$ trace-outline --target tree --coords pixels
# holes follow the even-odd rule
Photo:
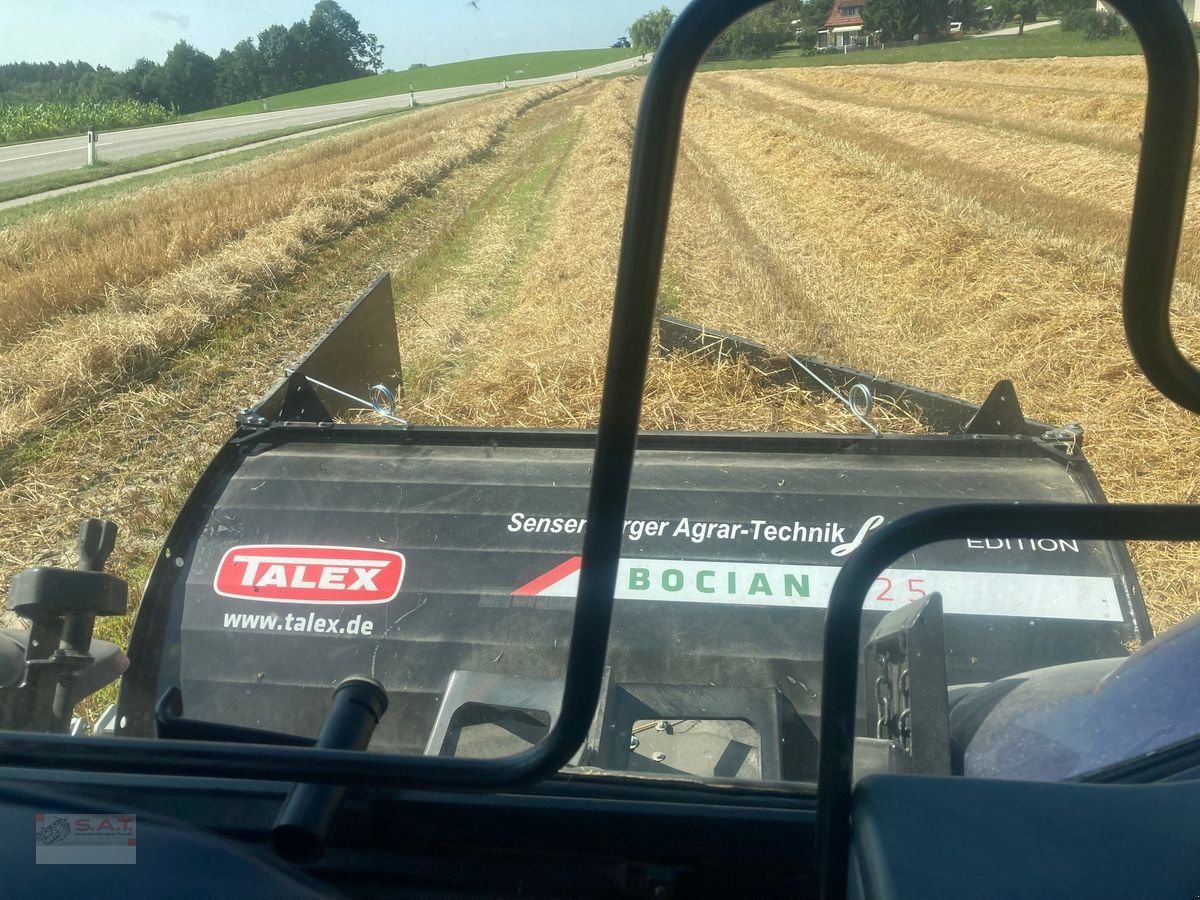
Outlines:
[[[963,23],[964,27],[979,26],[984,18],[979,0],[949,0],[948,7],[948,15],[951,20]]]
[[[912,0],[871,0],[864,9],[864,26],[866,31],[879,31],[884,42],[911,40],[915,32],[916,26]]]
[[[47,101],[74,103],[83,101],[133,99],[175,107],[184,112],[207,108],[217,102],[228,103],[356,77],[382,69],[384,48],[374,34],[362,32],[358,21],[334,0],[318,0],[309,19],[295,22],[289,27],[277,23],[262,31],[256,41],[247,37],[214,59],[183,40],[173,46],[163,65],[143,57],[123,73],[82,61],[33,63],[27,62],[0,63],[0,100],[10,104]],[[672,18],[664,6],[667,19],[663,31]]]
[[[867,31],[882,31],[883,41],[911,40],[914,35],[932,35],[943,30],[948,19],[949,0],[870,0],[865,5],[864,20]]]
[[[993,14],[1005,23],[1010,23],[1015,19],[1019,20],[1018,34],[1023,35],[1026,22],[1036,20],[1038,9],[1038,0],[993,0]]]
[[[101,65],[93,72],[86,73],[80,78],[77,94],[78,99],[97,101],[112,101],[125,99],[129,97],[126,80],[122,74]]]
[[[307,22],[297,21],[290,26],[287,32],[290,51],[288,73],[288,79],[291,86],[288,90],[295,90],[318,85],[323,83],[317,66],[314,65],[312,57],[313,49],[312,37]]]
[[[210,108],[215,105],[216,65],[214,59],[181,39],[169,52],[162,67],[163,89],[167,95],[163,98],[164,105],[172,104],[185,113]]]
[[[368,32],[365,36],[365,56],[363,64],[374,73],[378,74],[383,66],[382,51],[386,48],[378,40],[376,35]]]
[[[799,8],[794,18],[799,24],[797,29],[807,31],[814,32],[822,28],[832,12],[834,0],[806,0]]]
[[[216,99],[219,104],[231,104],[261,96],[259,54],[252,40],[248,38],[237,43],[233,50],[222,50],[216,60],[217,71],[216,82]]]
[[[673,22],[675,17],[668,7],[664,5],[659,10],[645,14],[637,19],[629,28],[629,37],[634,48],[644,52],[657,50]]]
[[[720,35],[709,50],[709,55],[716,57],[732,57],[745,59],[766,57],[793,36],[793,11],[780,8],[774,4],[753,11],[742,17]]]
[[[1041,0],[1040,6],[1046,15],[1054,17],[1061,17],[1069,13],[1084,10],[1095,10],[1095,3],[1091,0]]]
[[[297,34],[282,25],[273,25],[258,34],[258,48],[260,89],[264,95],[283,93],[302,87],[303,75],[305,63],[303,46]]]
[[[358,21],[334,0],[320,0],[314,7],[308,22],[309,41],[307,58],[309,65],[309,73],[316,84],[326,84],[345,80],[363,75],[379,57],[377,51],[373,60],[367,36],[363,34]],[[377,39],[372,35],[375,47],[379,49]]]
[[[163,67],[154,61],[144,57],[138,59],[131,68],[124,73],[125,89],[128,96],[144,102],[157,102],[165,106],[169,105],[163,74]]]

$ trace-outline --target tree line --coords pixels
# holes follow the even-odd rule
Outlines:
[[[865,27],[871,31],[879,31],[884,41],[909,40],[916,36],[932,38],[943,32],[948,21],[961,22],[965,29],[998,27],[1017,25],[1023,34],[1025,24],[1035,21],[1039,15],[1061,17],[1095,8],[1095,0],[866,0],[864,15]]]
[[[286,26],[277,24],[212,57],[182,39],[169,51],[163,64],[141,57],[128,70],[120,71],[83,62],[13,63],[0,65],[0,104],[53,102],[76,103],[129,99],[161,105],[185,113],[368,75],[382,68],[382,46],[374,34],[362,32],[359,21],[334,0],[318,0],[309,18]]]
[[[864,28],[870,32],[880,32],[884,41],[909,40],[916,34],[930,39],[945,34],[949,21],[962,22],[966,28],[1030,23],[1040,14],[1059,17],[1094,9],[1094,0],[864,0]],[[817,35],[832,11],[835,0],[777,0],[744,16],[726,30],[709,49],[708,56],[716,58],[763,58],[792,43],[802,51],[816,44]],[[675,18],[669,7],[663,6],[638,18],[629,28],[629,38],[635,50],[650,51],[657,49]]]
[[[719,36],[707,53],[709,57],[757,58],[769,55],[782,45],[797,38],[797,26],[794,22],[814,22],[814,29],[824,23],[832,8],[834,0],[777,0],[775,2],[759,8],[742,17]],[[646,51],[656,50],[676,17],[667,6],[663,6],[638,18],[628,29],[629,39],[635,49]]]

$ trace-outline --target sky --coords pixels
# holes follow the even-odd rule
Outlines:
[[[169,49],[181,38],[212,56],[246,37],[254,36],[272,24],[289,24],[308,17],[316,0],[89,0],[0,0],[0,62],[81,60],[124,70],[142,55],[162,63]],[[530,51],[606,47],[626,33],[629,24],[640,15],[663,4],[663,0],[475,0],[475,4],[462,0],[338,0],[339,4],[358,19],[363,33],[374,32],[384,46],[384,67],[402,70],[415,63],[433,64]],[[667,0],[666,4],[677,13],[684,3]]]

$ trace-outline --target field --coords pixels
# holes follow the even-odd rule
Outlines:
[[[536,78],[573,72],[577,69],[594,67],[629,58],[636,54],[630,49],[595,49],[534,52],[476,59],[379,74],[267,97],[269,110],[280,110],[403,94],[410,90],[421,91],[475,84],[499,83],[507,78],[512,80]],[[184,121],[259,112],[262,108],[261,102],[254,100],[183,116]]]
[[[1058,25],[1048,25],[1021,35],[990,37],[964,37],[960,39],[853,53],[829,52],[807,57],[798,56],[798,49],[779,50],[766,60],[715,60],[702,65],[703,70],[747,68],[880,64],[892,64],[918,62],[959,61],[1070,56],[1095,56],[1142,55],[1141,47],[1135,36],[1128,33],[1116,38],[1097,40],[1086,40],[1081,32],[1063,32]]]
[[[73,562],[73,533],[83,515],[108,515],[123,527],[113,566],[139,589],[175,511],[195,477],[231,430],[233,412],[251,403],[380,269],[393,271],[406,380],[402,411],[419,423],[579,427],[596,421],[634,118],[641,80],[620,78],[521,91],[423,111],[226,168],[23,218],[0,234],[0,576],[33,564]],[[1144,75],[1137,58],[1080,58],[703,73],[689,105],[660,304],[675,315],[759,339],[780,350],[810,353],[978,401],[1001,376],[1013,378],[1028,416],[1084,424],[1087,454],[1112,500],[1200,500],[1195,422],[1149,389],[1125,351],[1119,313],[1121,264],[1138,147]],[[752,370],[660,357],[651,364],[644,418],[646,428],[854,431],[857,423],[827,398],[765,384]],[[1138,546],[1133,549],[1156,629],[1196,610],[1195,552]],[[1199,350],[1200,229],[1188,222],[1179,274],[1174,331],[1184,347]],[[897,410],[875,414],[884,431],[917,430],[921,425]],[[123,641],[126,626],[109,624],[105,634]]]
[[[93,127],[104,130],[162,123],[170,119],[170,113],[159,104],[129,100],[88,102],[75,104],[46,102],[15,105],[0,104],[0,144],[23,141],[60,135],[83,133]]]

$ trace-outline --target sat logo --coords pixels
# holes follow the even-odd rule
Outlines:
[[[263,601],[299,603],[362,604],[387,603],[399,593],[406,565],[404,556],[396,551],[331,546],[276,545],[234,546],[223,555],[214,580],[215,592],[225,597]]]

